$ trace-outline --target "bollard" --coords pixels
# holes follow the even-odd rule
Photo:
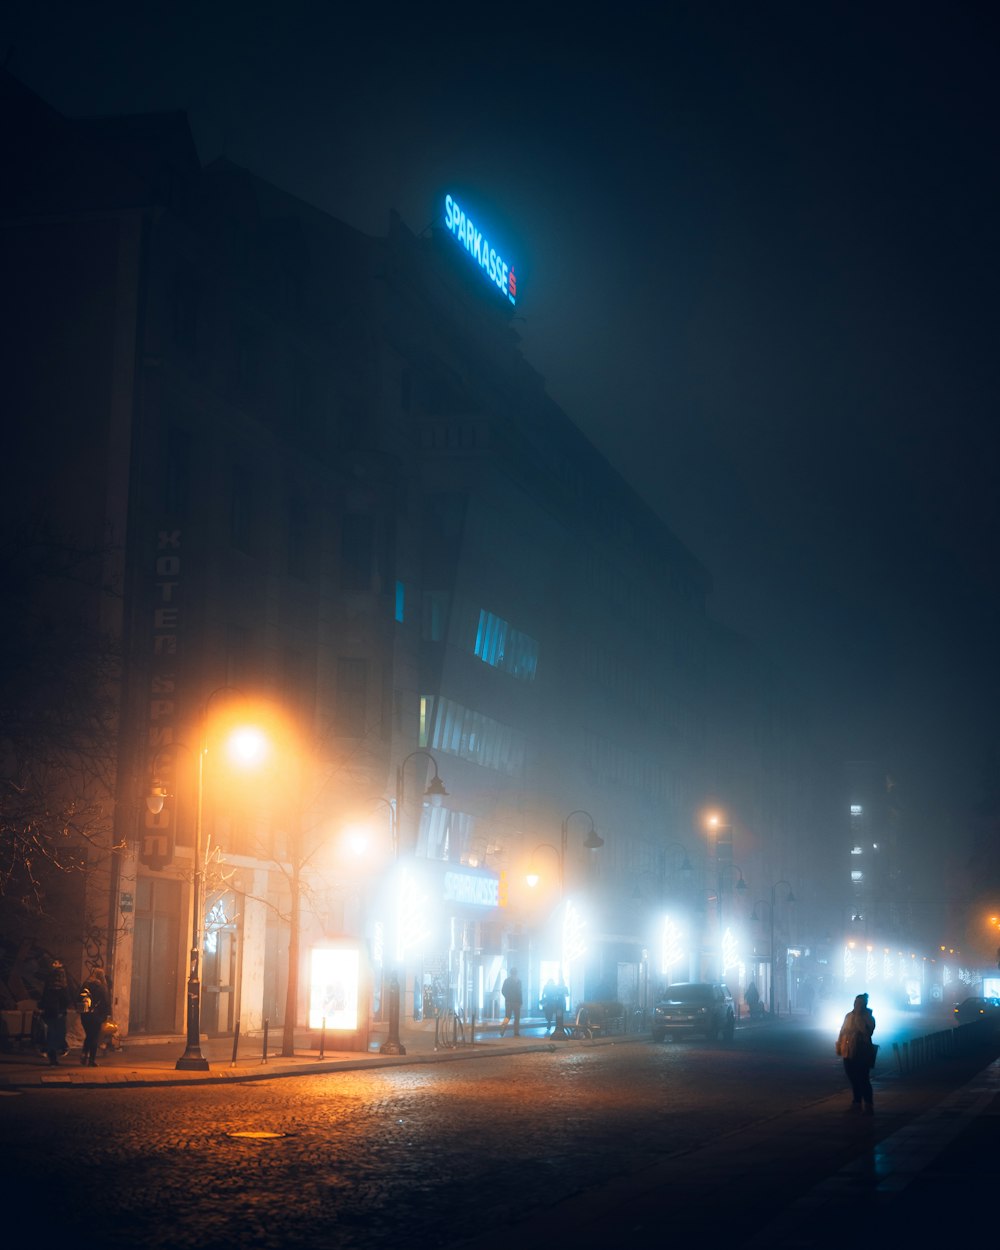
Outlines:
[[[263,1038],[262,1064],[267,1064],[268,1060],[268,1044],[269,1018],[265,1017],[264,1021]]]
[[[237,1066],[237,1058],[240,1029],[240,1022],[238,1019],[235,1023],[233,1043],[231,1065],[232,1068]]]
[[[323,1061],[325,1054],[325,1043],[326,1021],[325,1015],[322,1019],[319,1053],[319,1059]]]
[[[473,1010],[471,1014],[470,1023],[470,1045],[475,1045],[475,1010]]]

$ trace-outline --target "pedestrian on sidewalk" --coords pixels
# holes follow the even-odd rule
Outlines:
[[[45,1028],[45,1050],[50,1065],[57,1066],[60,1058],[67,1050],[66,1035],[66,1021],[69,1004],[68,980],[64,966],[58,959],[54,959],[45,981],[38,1005]]]
[[[110,994],[104,970],[98,966],[90,974],[81,987],[80,998],[82,1007],[80,1017],[85,1036],[80,1063],[92,1067],[97,1066],[96,1060],[102,1034],[102,1026],[111,1014]]]
[[[875,1029],[875,1018],[868,1006],[869,997],[866,992],[856,996],[852,1010],[845,1017],[836,1044],[836,1054],[842,1058],[844,1069],[852,1090],[851,1110],[869,1115],[873,1114],[873,1093],[870,1074],[875,1062],[876,1049],[871,1039]]]
[[[564,1010],[565,1000],[564,992],[556,983],[553,978],[549,978],[543,988],[540,1003],[546,1022],[547,1030],[551,1031],[555,1026],[557,1014],[560,1010]]]
[[[500,1029],[500,1037],[503,1037],[508,1024],[513,1018],[513,1036],[520,1037],[520,1019],[523,997],[522,985],[516,968],[512,967],[500,990],[505,1002],[505,1016]]]

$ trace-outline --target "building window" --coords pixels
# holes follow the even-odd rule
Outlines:
[[[366,735],[368,676],[369,662],[364,658],[342,657],[338,659],[337,676],[337,699],[338,719],[341,735],[345,737],[362,738]]]
[[[522,680],[533,681],[537,672],[538,642],[529,635],[511,627],[509,623],[494,614],[482,609],[479,614],[479,620],[473,649],[474,653],[486,663]]]
[[[512,775],[517,775],[523,771],[525,755],[525,743],[523,735],[506,725],[452,700],[442,697],[438,701],[429,742],[432,748],[456,755],[479,765]]]
[[[422,636],[424,640],[438,642],[443,641],[446,630],[450,597],[447,591],[426,591],[423,595],[422,626]]]

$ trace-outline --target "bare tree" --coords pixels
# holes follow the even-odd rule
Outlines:
[[[107,601],[119,592],[107,581],[108,551],[87,548],[35,526],[6,536],[0,549],[0,577],[5,588],[5,611],[0,617],[0,894],[22,914],[46,911],[46,881],[54,873],[70,873],[111,852],[121,671],[121,646],[105,625]]]

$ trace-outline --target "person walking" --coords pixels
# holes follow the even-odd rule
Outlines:
[[[755,1018],[757,1014],[757,1010],[760,1003],[760,997],[755,982],[751,981],[747,987],[744,997],[751,1018]]]
[[[58,1065],[60,1056],[66,1054],[66,1019],[69,1006],[68,981],[64,966],[58,959],[54,959],[45,981],[38,1005],[45,1028],[45,1050],[50,1065],[54,1066]]]
[[[873,1114],[873,1092],[870,1075],[875,1061],[876,1049],[871,1039],[876,1025],[874,1016],[868,1006],[868,993],[863,993],[856,996],[852,1010],[845,1016],[836,1044],[836,1054],[842,1058],[844,1069],[852,1090],[851,1110],[869,1115]]]
[[[500,1028],[500,1038],[504,1036],[507,1025],[513,1020],[513,1036],[520,1037],[520,1018],[523,998],[522,985],[516,968],[512,967],[501,987],[501,993],[504,999],[505,1007],[505,1017]]]
[[[81,1057],[81,1064],[93,1067],[97,1065],[96,1060],[100,1042],[103,1024],[111,1014],[110,994],[104,970],[98,966],[90,974],[81,987],[80,996],[80,1017],[85,1036]]]
[[[564,996],[554,980],[550,977],[543,988],[540,1005],[546,1021],[547,1030],[551,1031],[555,1026],[557,1014],[561,1008],[564,1009]]]

